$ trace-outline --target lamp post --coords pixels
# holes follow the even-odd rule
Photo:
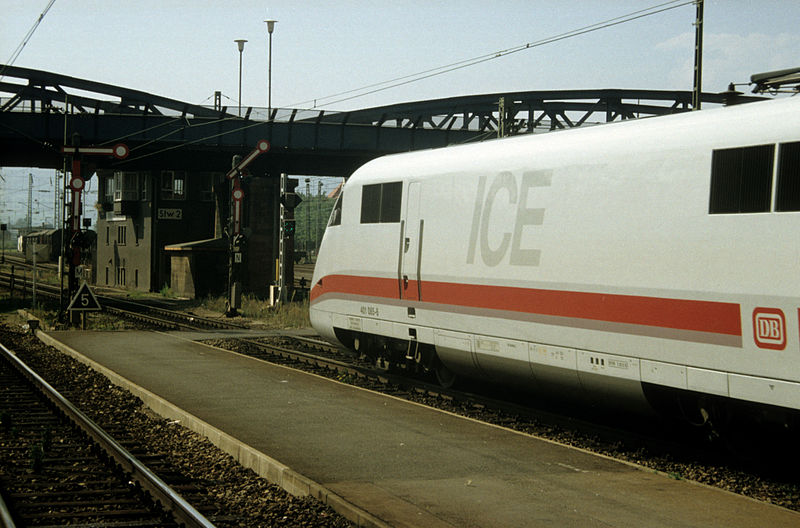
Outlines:
[[[267,25],[268,32],[269,36],[268,59],[268,120],[271,116],[271,73],[272,51],[272,36],[274,29],[277,20],[269,19],[264,21]]]
[[[0,229],[2,232],[2,258],[0,262],[5,263],[5,239],[7,227],[7,223],[4,223],[0,224]]]
[[[244,45],[248,40],[240,39],[233,41],[237,43],[240,57],[239,58],[239,83],[238,102],[239,100],[238,109],[238,114],[241,118],[242,83],[242,57]]]

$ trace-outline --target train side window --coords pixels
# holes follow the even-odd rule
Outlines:
[[[391,182],[389,183],[365,185],[362,189],[361,216],[361,223],[392,223],[400,221],[402,194],[402,182]]]
[[[361,223],[378,223],[380,219],[381,199],[381,184],[364,185],[362,189],[361,214]]]
[[[400,222],[402,194],[402,182],[394,182],[382,184],[381,195],[381,205],[380,222],[385,223]]]
[[[776,191],[776,211],[800,211],[800,142],[793,142],[779,145],[777,186]]]
[[[329,219],[328,226],[337,226],[341,224],[342,205],[343,193],[344,192],[340,192],[337,198],[333,208]]]
[[[711,186],[709,212],[713,214],[770,212],[773,165],[774,161],[774,145],[756,146],[714,150],[712,157]]]

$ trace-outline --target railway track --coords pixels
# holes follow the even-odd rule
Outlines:
[[[0,453],[0,485],[7,508],[0,515],[6,526],[57,526],[73,524],[88,526],[178,526],[211,528],[215,526],[152,470],[56,391],[7,348],[0,346]]]
[[[228,320],[209,318],[168,309],[141,302],[133,301],[110,295],[95,294],[104,311],[115,316],[159,328],[170,330],[198,330],[243,329],[248,327],[244,324]],[[20,295],[31,299],[33,292],[33,285],[30,277],[13,276],[7,272],[0,272],[0,286],[11,290],[13,281],[13,290],[12,295]],[[39,283],[36,287],[37,297],[58,301],[61,295],[60,288],[49,283]]]

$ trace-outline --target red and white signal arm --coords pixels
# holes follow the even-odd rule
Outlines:
[[[256,148],[245,157],[234,167],[226,174],[226,179],[230,180],[233,179],[242,171],[257,157],[262,154],[267,152],[270,148],[270,144],[268,140],[262,139],[257,142]]]
[[[118,159],[125,159],[129,155],[130,151],[127,145],[123,144],[124,143],[120,143],[113,146],[113,156]]]
[[[70,188],[74,191],[78,192],[82,191],[85,185],[85,182],[83,178],[79,176],[73,176],[70,180]]]
[[[62,153],[69,154],[76,154],[76,153],[88,155],[110,155],[118,159],[124,159],[129,155],[130,151],[128,146],[120,142],[112,147],[70,147],[66,146],[62,147]]]

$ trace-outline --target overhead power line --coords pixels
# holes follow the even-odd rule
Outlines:
[[[673,0],[576,29],[532,42],[527,43],[438,67],[381,82],[323,97],[296,103],[289,106],[296,107],[311,104],[315,107],[321,104],[330,105],[339,103],[389,89],[405,85],[500,58],[505,56],[596,31],[636,20],[688,5],[696,3],[696,0]]]
[[[290,105],[293,109],[312,102],[316,106],[319,101],[325,101],[325,105],[331,105],[422,80],[479,64],[485,62],[530,49],[636,20],[688,5],[695,4],[696,0],[672,0],[600,22],[546,38],[513,47],[416,73],[320,98],[310,100]],[[241,131],[262,124],[256,121],[230,131],[218,133],[177,145],[164,148],[157,151],[128,158],[118,163],[119,165],[183,147],[190,144]],[[334,99],[346,95],[348,96],[331,101],[326,99]],[[172,130],[163,137],[173,134]]]
[[[4,71],[7,67],[12,66],[22,51],[29,41],[47,13],[54,4],[56,0],[49,0],[48,4],[21,42],[12,54],[10,59],[6,61],[6,65],[0,71],[0,80],[2,80]]]

